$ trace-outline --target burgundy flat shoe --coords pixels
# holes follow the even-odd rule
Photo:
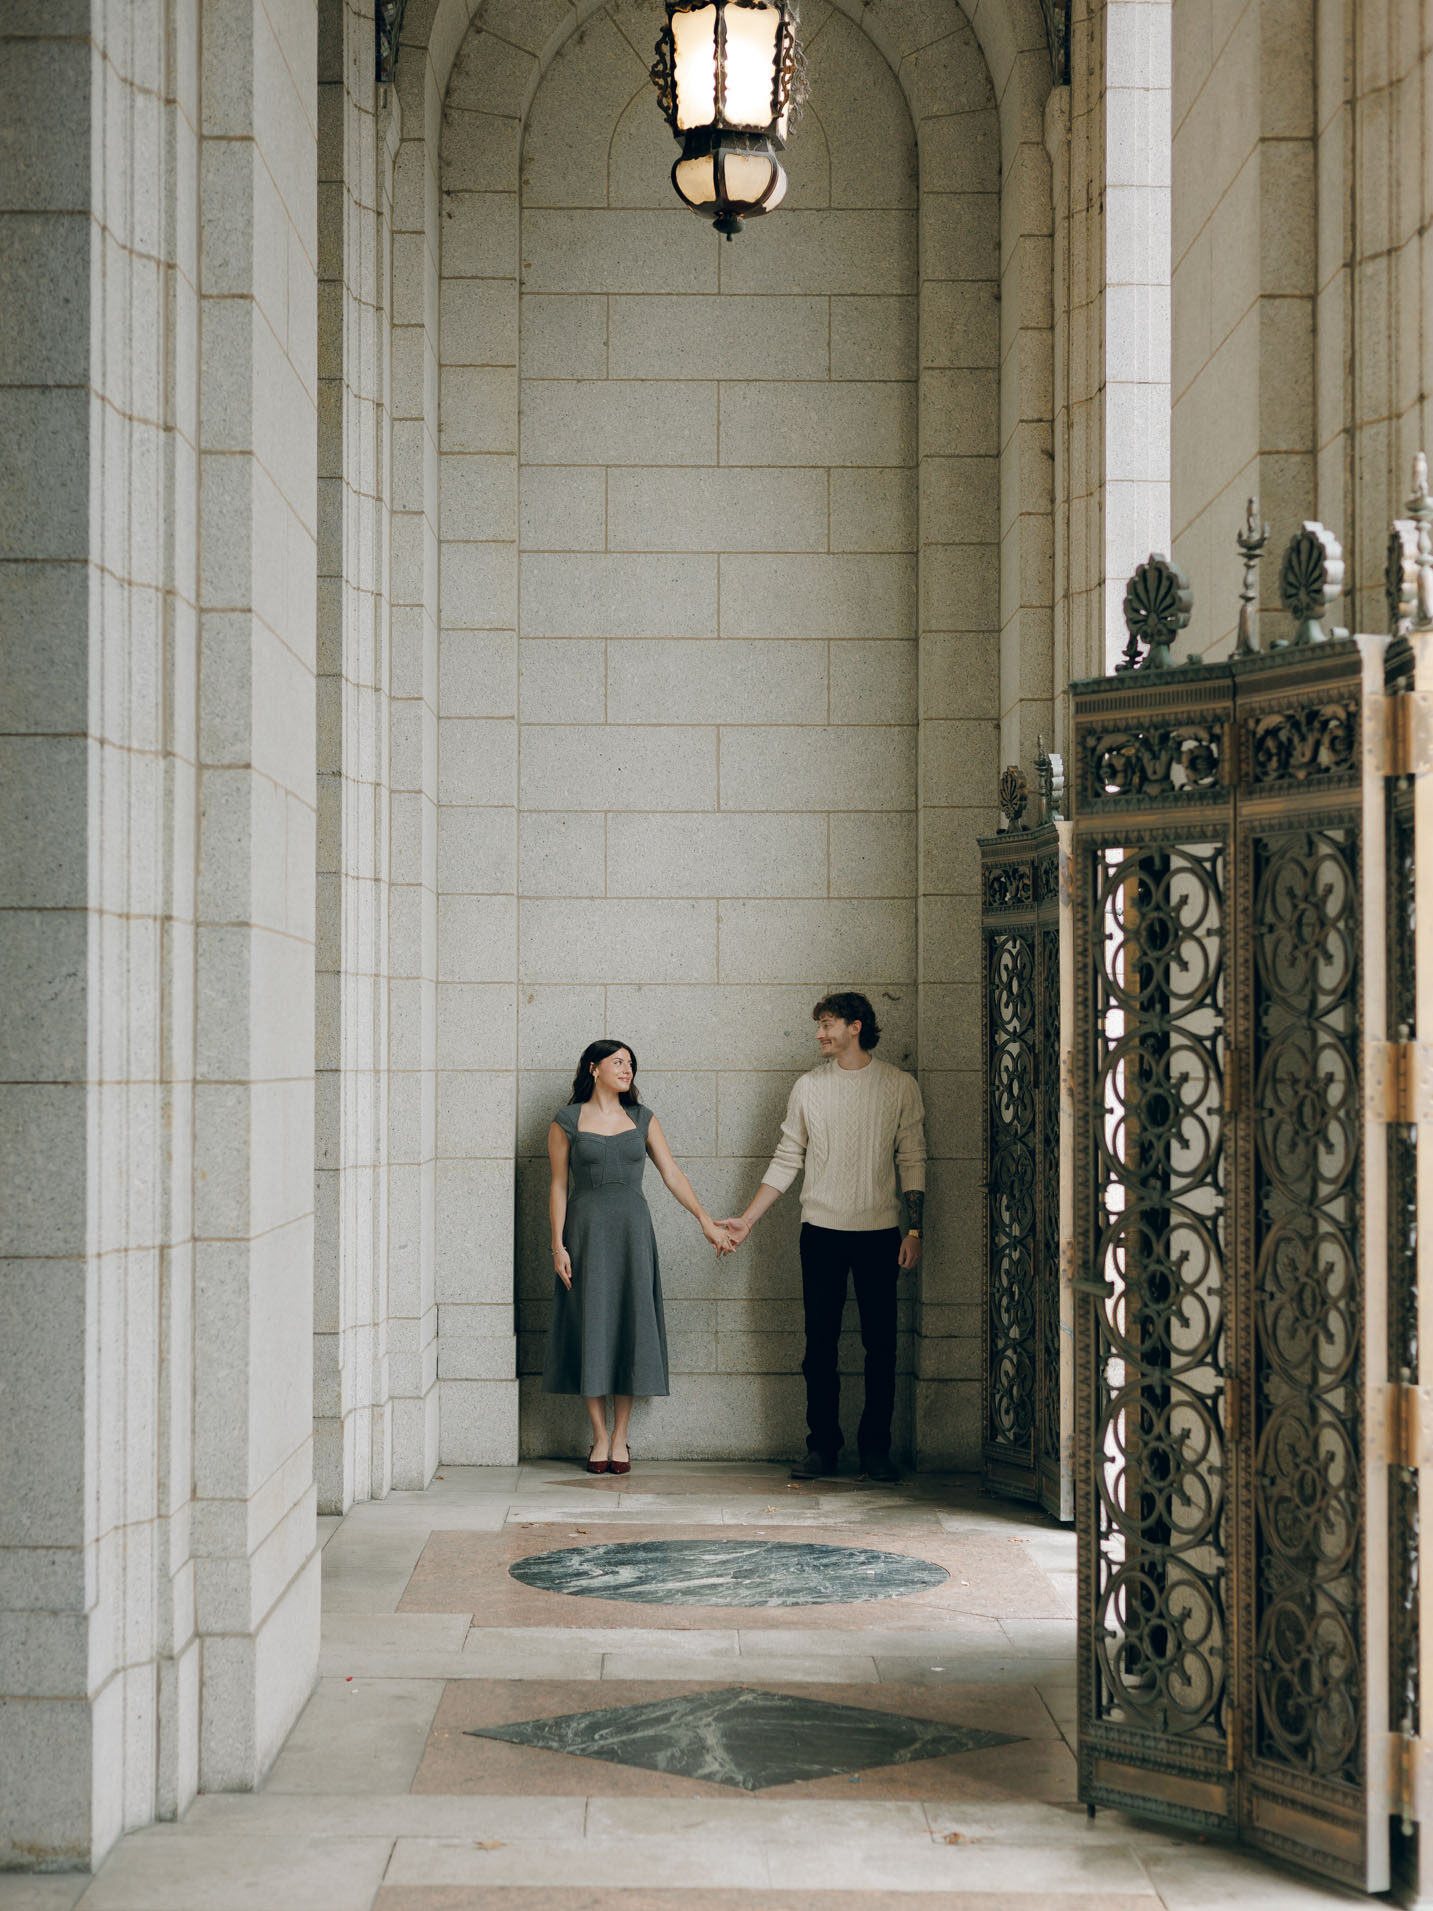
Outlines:
[[[593,1449],[589,1449],[589,1454],[586,1464],[587,1473],[600,1475],[616,1469],[612,1468],[610,1460],[596,1461],[591,1457]]]
[[[628,1460],[621,1462],[611,1459],[608,1463],[608,1470],[615,1475],[625,1475],[631,1471],[631,1457],[629,1448]]]

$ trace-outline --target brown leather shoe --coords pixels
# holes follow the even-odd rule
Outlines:
[[[595,1449],[589,1449],[589,1454],[586,1464],[587,1473],[600,1475],[612,1470],[610,1460],[596,1461],[591,1457]]]
[[[609,1461],[608,1470],[615,1475],[627,1475],[631,1469],[631,1454],[629,1448],[627,1461],[618,1462],[614,1458]]]

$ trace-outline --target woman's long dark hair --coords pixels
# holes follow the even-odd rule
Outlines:
[[[633,1077],[632,1084],[618,1097],[622,1106],[630,1108],[640,1105],[640,1097],[636,1087],[637,1058],[629,1043],[611,1039],[600,1039],[589,1044],[580,1057],[574,1077],[569,1105],[585,1103],[591,1099],[595,1088],[594,1067],[615,1053],[625,1051],[631,1060]]]

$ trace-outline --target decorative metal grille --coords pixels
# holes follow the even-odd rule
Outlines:
[[[1172,1738],[1223,1742],[1226,1682],[1225,1503],[1221,1403],[1224,1351],[1225,1174],[1222,1077],[1226,1019],[1225,846],[1215,842],[1151,842],[1104,851],[1089,868],[1093,1061],[1095,1239],[1087,1292],[1093,1304],[1093,1454],[1095,1717]]]
[[[1061,1263],[1059,1162],[1060,1158],[1060,935],[1057,927],[1040,926],[1037,933],[1037,993],[1040,1021],[1037,1038],[1038,1076],[1041,1088],[1036,1114],[1039,1125],[1037,1216],[1041,1232],[1039,1251],[1042,1275],[1036,1291],[1038,1337],[1036,1445],[1040,1500],[1048,1508],[1060,1511],[1063,1468],[1059,1272]],[[1058,860],[1050,859],[1037,866],[1037,877],[1050,872],[1058,885]],[[1057,893],[1044,899],[1057,905]]]
[[[987,1441],[1033,1469],[1036,1351],[1035,1250],[1036,1145],[1035,984],[1033,938],[1028,928],[993,932],[988,939],[989,1145],[988,1211],[990,1234],[989,1356]]]
[[[987,1482],[1002,1492],[1039,1501],[1059,1517],[1068,1517],[1068,1461],[1062,1439],[1060,1313],[1060,1015],[1059,848],[1054,823],[1024,829],[1025,780],[1017,770],[1004,773],[1000,796],[1012,827],[982,843],[986,1276],[983,1450]]]
[[[1433,1233],[1419,1229],[1418,1133],[1433,1116],[1433,1049],[1419,1040],[1416,893],[1433,762],[1433,499],[1422,454],[1387,556],[1390,639],[1324,629],[1345,568],[1337,537],[1308,520],[1286,545],[1279,577],[1288,634],[1260,648],[1257,571],[1269,534],[1252,501],[1235,541],[1242,577],[1234,652],[1220,664],[1172,661],[1193,600],[1179,567],[1154,554],[1133,574],[1124,604],[1130,643],[1112,676],[1070,686],[1074,817],[1066,829],[1073,911],[1075,1436],[1079,1568],[1080,1792],[1085,1801],[1228,1831],[1331,1877],[1421,1903],[1433,1887],[1420,1821],[1433,1807],[1433,1766],[1422,1744],[1421,1541],[1430,1409],[1421,1376],[1419,1263],[1433,1271]]]
[[[1358,1169],[1360,1151],[1358,830],[1356,822],[1322,828],[1261,831],[1251,835],[1254,1018],[1255,1616],[1257,1756],[1322,1779],[1358,1787],[1363,1777],[1361,1557],[1361,1315]]]
[[[1239,1828],[1254,1841],[1363,1884],[1371,1874],[1366,1821],[1370,1765],[1363,1258],[1362,653],[1353,641],[1309,638],[1260,654],[1247,619],[1247,649],[1223,664],[1144,669],[1074,686],[1076,1038],[1076,1396],[1081,1544],[1081,1790],[1087,1800],[1154,1810],[1175,1822]],[[1188,605],[1152,557],[1141,599],[1170,607],[1147,641],[1160,646]]]
[[[1420,1570],[1419,1474],[1414,1467],[1400,1463],[1391,1471],[1389,1512],[1389,1713],[1391,1725],[1409,1742],[1421,1733],[1419,1590]],[[1405,1118],[1388,1124],[1388,1371],[1404,1388],[1417,1388],[1420,1378],[1417,1269],[1417,1124]],[[1413,780],[1405,775],[1390,783],[1387,802],[1388,1020],[1396,1040],[1409,1043],[1417,1038],[1414,947],[1415,915]],[[1394,1877],[1402,1884],[1417,1883],[1419,1830],[1405,1810],[1394,1826]],[[1408,693],[1412,662],[1406,641],[1389,646],[1388,685],[1395,696]]]

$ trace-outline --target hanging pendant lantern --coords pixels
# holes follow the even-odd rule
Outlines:
[[[667,20],[657,43],[652,75],[662,110],[683,149],[671,172],[680,199],[731,239],[745,220],[772,211],[785,195],[786,175],[777,157],[804,96],[804,67],[793,0],[666,0]]]

